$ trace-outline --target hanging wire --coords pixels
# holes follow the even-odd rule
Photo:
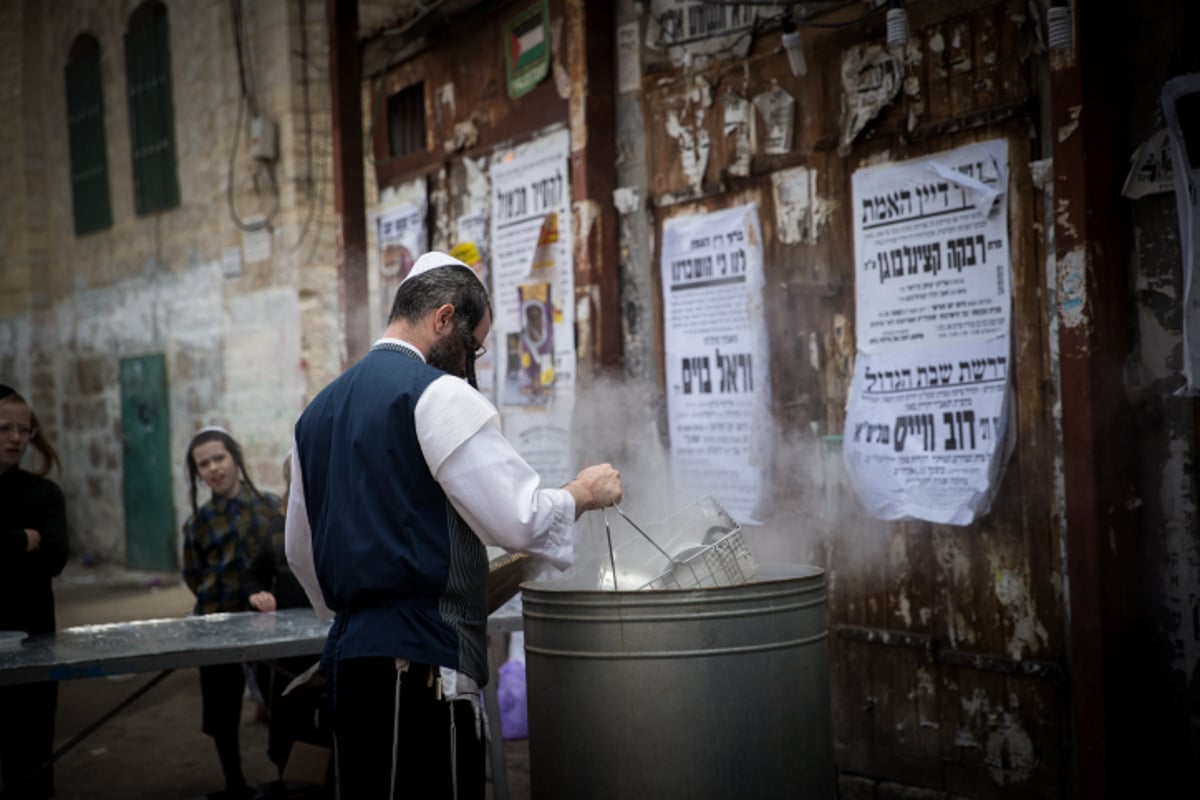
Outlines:
[[[298,21],[300,32],[300,49],[297,54],[300,61],[305,144],[305,191],[308,202],[308,207],[303,224],[296,240],[289,250],[294,253],[299,249],[307,236],[316,213],[318,188],[315,184],[313,153],[313,135],[310,96],[310,85],[308,75],[309,66],[307,28],[307,0],[297,0]]]
[[[237,212],[235,200],[235,169],[245,109],[249,108],[254,119],[259,115],[252,65],[248,56],[249,48],[245,30],[241,0],[231,0],[231,7],[235,47],[241,93],[239,98],[236,121],[228,166],[226,199],[230,217],[238,228],[245,232],[256,232],[268,228],[280,209],[280,193],[273,165],[264,165],[274,200],[272,210],[259,222],[248,223]]]
[[[233,142],[231,146],[227,180],[227,205],[231,218],[237,227],[246,232],[257,232],[269,227],[280,208],[280,194],[274,171],[270,165],[266,165],[266,170],[274,200],[272,210],[262,220],[255,222],[246,222],[239,214],[236,208],[234,187],[235,183],[235,168],[241,129],[244,118],[244,111],[247,105],[246,98],[239,98]]]
[[[240,88],[242,97],[247,98],[251,105],[252,113],[258,115],[257,104],[252,83],[253,79],[251,70],[247,68],[244,50],[244,25],[240,0],[231,0],[231,12]]]

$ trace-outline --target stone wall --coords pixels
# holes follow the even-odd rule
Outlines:
[[[139,217],[134,207],[123,37],[136,0],[82,0],[68,3],[26,1],[0,7],[0,102],[23,113],[0,118],[0,240],[6,258],[0,282],[0,379],[23,388],[60,450],[74,552],[122,562],[125,550],[120,360],[160,352],[166,358],[176,530],[190,512],[183,457],[193,431],[210,422],[228,426],[244,446],[251,475],[263,489],[283,490],[279,464],[291,444],[291,423],[306,401],[342,368],[337,302],[328,105],[328,63],[324,3],[317,0],[265,0],[243,4],[243,71],[259,114],[277,124],[279,158],[272,164],[257,163],[248,155],[249,112],[243,104],[232,176],[229,164],[243,98],[230,4],[167,1],[180,204],[175,208]],[[63,70],[72,41],[86,31],[100,42],[112,227],[84,235],[74,234]],[[258,217],[270,218],[262,233],[242,229]]]

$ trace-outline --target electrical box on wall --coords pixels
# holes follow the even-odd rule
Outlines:
[[[263,161],[274,161],[276,157],[276,131],[274,123],[264,117],[254,117],[251,121],[249,147],[251,157]]]

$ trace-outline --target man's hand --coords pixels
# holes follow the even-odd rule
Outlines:
[[[27,528],[24,529],[27,539],[27,544],[26,551],[30,552],[36,549],[40,546],[41,539],[41,535],[39,531]]]
[[[276,610],[276,600],[273,594],[267,591],[262,591],[252,595],[248,598],[249,602],[253,608],[261,612],[270,612]]]
[[[620,502],[622,498],[622,486],[619,472],[608,463],[585,468],[570,482],[564,488],[575,498],[576,520],[585,511],[604,508]]]

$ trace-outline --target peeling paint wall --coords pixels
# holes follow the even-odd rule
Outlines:
[[[692,59],[643,47],[640,106],[621,104],[618,125],[621,152],[646,156],[626,167],[622,243],[641,263],[629,258],[625,312],[641,316],[656,311],[657,250],[644,251],[670,215],[717,209],[755,198],[763,221],[765,292],[776,437],[770,511],[763,525],[748,532],[761,559],[814,562],[827,568],[836,752],[842,791],[853,796],[1057,797],[1069,768],[1062,552],[1056,534],[1060,518],[1054,486],[1052,397],[1044,375],[1051,311],[1048,295],[1073,308],[1072,273],[1066,269],[1049,288],[1038,230],[1042,213],[1028,164],[1037,153],[1029,139],[1035,90],[1030,52],[1035,37],[1022,0],[973,3],[944,1],[908,5],[910,41],[901,53],[884,48],[880,29],[857,23],[841,29],[800,28],[809,71],[793,77],[775,28],[765,27],[748,45],[744,59],[728,54]],[[1018,370],[1018,451],[990,515],[967,529],[913,522],[886,524],[863,518],[846,482],[838,448],[855,350],[853,249],[849,182],[855,168],[911,158],[996,136],[1010,142],[1009,230],[1014,262],[1014,355]],[[792,98],[792,140],[766,133],[788,106],[751,102],[771,95]],[[822,24],[854,20],[860,10],[849,6],[820,18]],[[626,320],[626,352],[649,344]],[[645,218],[653,225],[650,238],[640,235]]]

